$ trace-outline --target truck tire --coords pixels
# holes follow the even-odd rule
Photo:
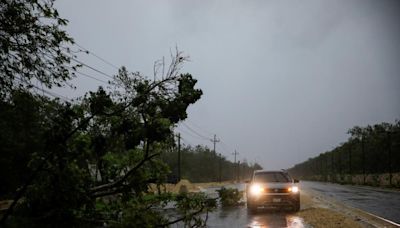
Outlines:
[[[257,206],[255,205],[253,205],[248,202],[247,203],[247,211],[252,214],[256,213],[257,209]]]

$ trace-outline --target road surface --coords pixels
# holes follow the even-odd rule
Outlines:
[[[301,188],[309,192],[314,191],[322,195],[330,197],[340,202],[350,206],[370,213],[392,221],[396,223],[400,223],[400,191],[387,190],[376,188],[360,186],[343,185],[328,183],[303,181],[301,184]]]
[[[208,218],[207,227],[227,227],[232,228],[241,227],[288,227],[299,228],[308,227],[303,224],[303,219],[297,216],[293,212],[281,210],[282,211],[272,210],[260,210],[256,213],[248,213],[245,203],[241,206],[229,208],[218,208],[216,211],[209,213]],[[204,191],[212,197],[217,197],[215,190],[220,188],[209,188]],[[240,184],[236,185],[229,185],[225,188],[237,188],[242,191],[244,190],[245,186],[244,184]]]
[[[232,228],[237,227],[286,227],[301,228],[306,227],[303,223],[303,219],[296,216],[293,212],[277,211],[266,211],[260,210],[256,213],[252,214],[248,213],[245,206],[242,206],[234,208],[226,209],[221,209],[215,212],[210,213],[207,224],[208,227],[228,227]]]
[[[307,182],[305,181],[300,183],[300,188],[309,194],[314,192],[324,196],[330,197],[344,204],[379,216],[400,224],[400,192],[384,190],[377,188],[342,185],[328,183],[314,182]],[[226,209],[220,208],[209,214],[207,223],[209,227],[294,227],[307,227],[302,218],[298,217],[295,213],[288,211],[277,211],[271,210],[265,211],[261,210],[254,214],[248,213],[245,204],[241,206]],[[215,190],[220,188],[209,188],[204,191],[211,196],[217,197]],[[225,187],[232,188],[237,188],[244,191],[245,184],[239,184],[237,185],[230,185]]]

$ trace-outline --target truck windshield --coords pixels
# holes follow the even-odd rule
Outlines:
[[[290,182],[290,181],[287,175],[281,172],[262,172],[260,173],[255,173],[254,176],[254,181],[257,182]]]

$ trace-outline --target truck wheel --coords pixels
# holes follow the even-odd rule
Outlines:
[[[247,211],[252,214],[256,212],[257,210],[257,206],[255,205],[253,205],[248,202],[247,205]]]

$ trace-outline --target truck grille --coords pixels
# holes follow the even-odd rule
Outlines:
[[[264,192],[269,193],[287,193],[289,192],[288,189],[282,188],[265,188]]]

